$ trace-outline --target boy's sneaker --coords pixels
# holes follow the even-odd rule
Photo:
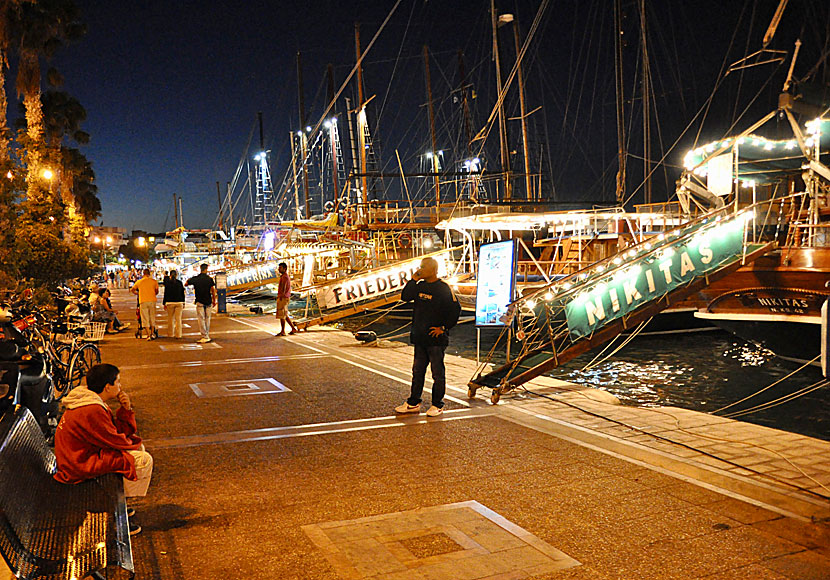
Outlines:
[[[403,404],[395,408],[395,412],[399,414],[404,414],[419,413],[421,412],[421,408],[420,404],[416,405],[410,405],[405,402]]]
[[[141,526],[137,524],[133,523],[129,523],[129,533],[130,537],[138,535],[142,530]]]
[[[442,415],[443,413],[443,408],[440,408],[433,405],[428,410],[426,414],[430,417],[437,417]]]

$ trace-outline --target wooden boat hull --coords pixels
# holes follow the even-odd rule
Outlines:
[[[697,297],[701,307],[696,316],[763,347],[784,358],[806,362],[816,357],[820,351],[820,313],[822,305],[830,296],[830,290],[826,286],[830,278],[830,248],[784,248],[761,258],[702,290]]]

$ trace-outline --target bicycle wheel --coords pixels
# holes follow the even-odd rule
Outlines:
[[[101,362],[101,357],[100,352],[97,346],[93,344],[84,344],[74,353],[70,362],[68,373],[69,391],[79,385],[91,367]]]
[[[54,348],[55,357],[48,357],[52,378],[52,386],[55,400],[61,399],[70,389],[68,378],[68,370],[71,360],[72,354],[72,350],[68,345],[60,344]]]
[[[64,344],[60,344],[55,347],[55,352],[61,364],[68,368],[69,364],[71,360],[72,350],[68,345]]]

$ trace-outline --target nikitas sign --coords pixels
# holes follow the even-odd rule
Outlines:
[[[681,238],[641,257],[633,258],[630,263],[603,277],[595,275],[597,284],[580,293],[564,306],[568,327],[572,338],[588,336],[597,329],[686,284],[698,277],[704,276],[737,259],[742,256],[745,214],[727,221],[714,224],[705,224],[685,242]]]
[[[279,277],[278,268],[278,261],[270,261],[253,265],[232,270],[227,273],[227,284],[228,288],[274,279]]]
[[[317,301],[321,308],[328,309],[366,300],[379,298],[389,293],[400,292],[418,268],[423,257],[420,257],[397,263],[393,266],[372,270],[362,275],[350,277],[321,287],[316,290]],[[445,276],[447,256],[446,251],[429,254],[439,262],[439,276]]]

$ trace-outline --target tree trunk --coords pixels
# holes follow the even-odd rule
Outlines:
[[[7,121],[7,111],[8,105],[5,86],[5,69],[6,55],[4,50],[0,49],[0,167],[5,167],[10,160],[9,147],[10,139]]]

